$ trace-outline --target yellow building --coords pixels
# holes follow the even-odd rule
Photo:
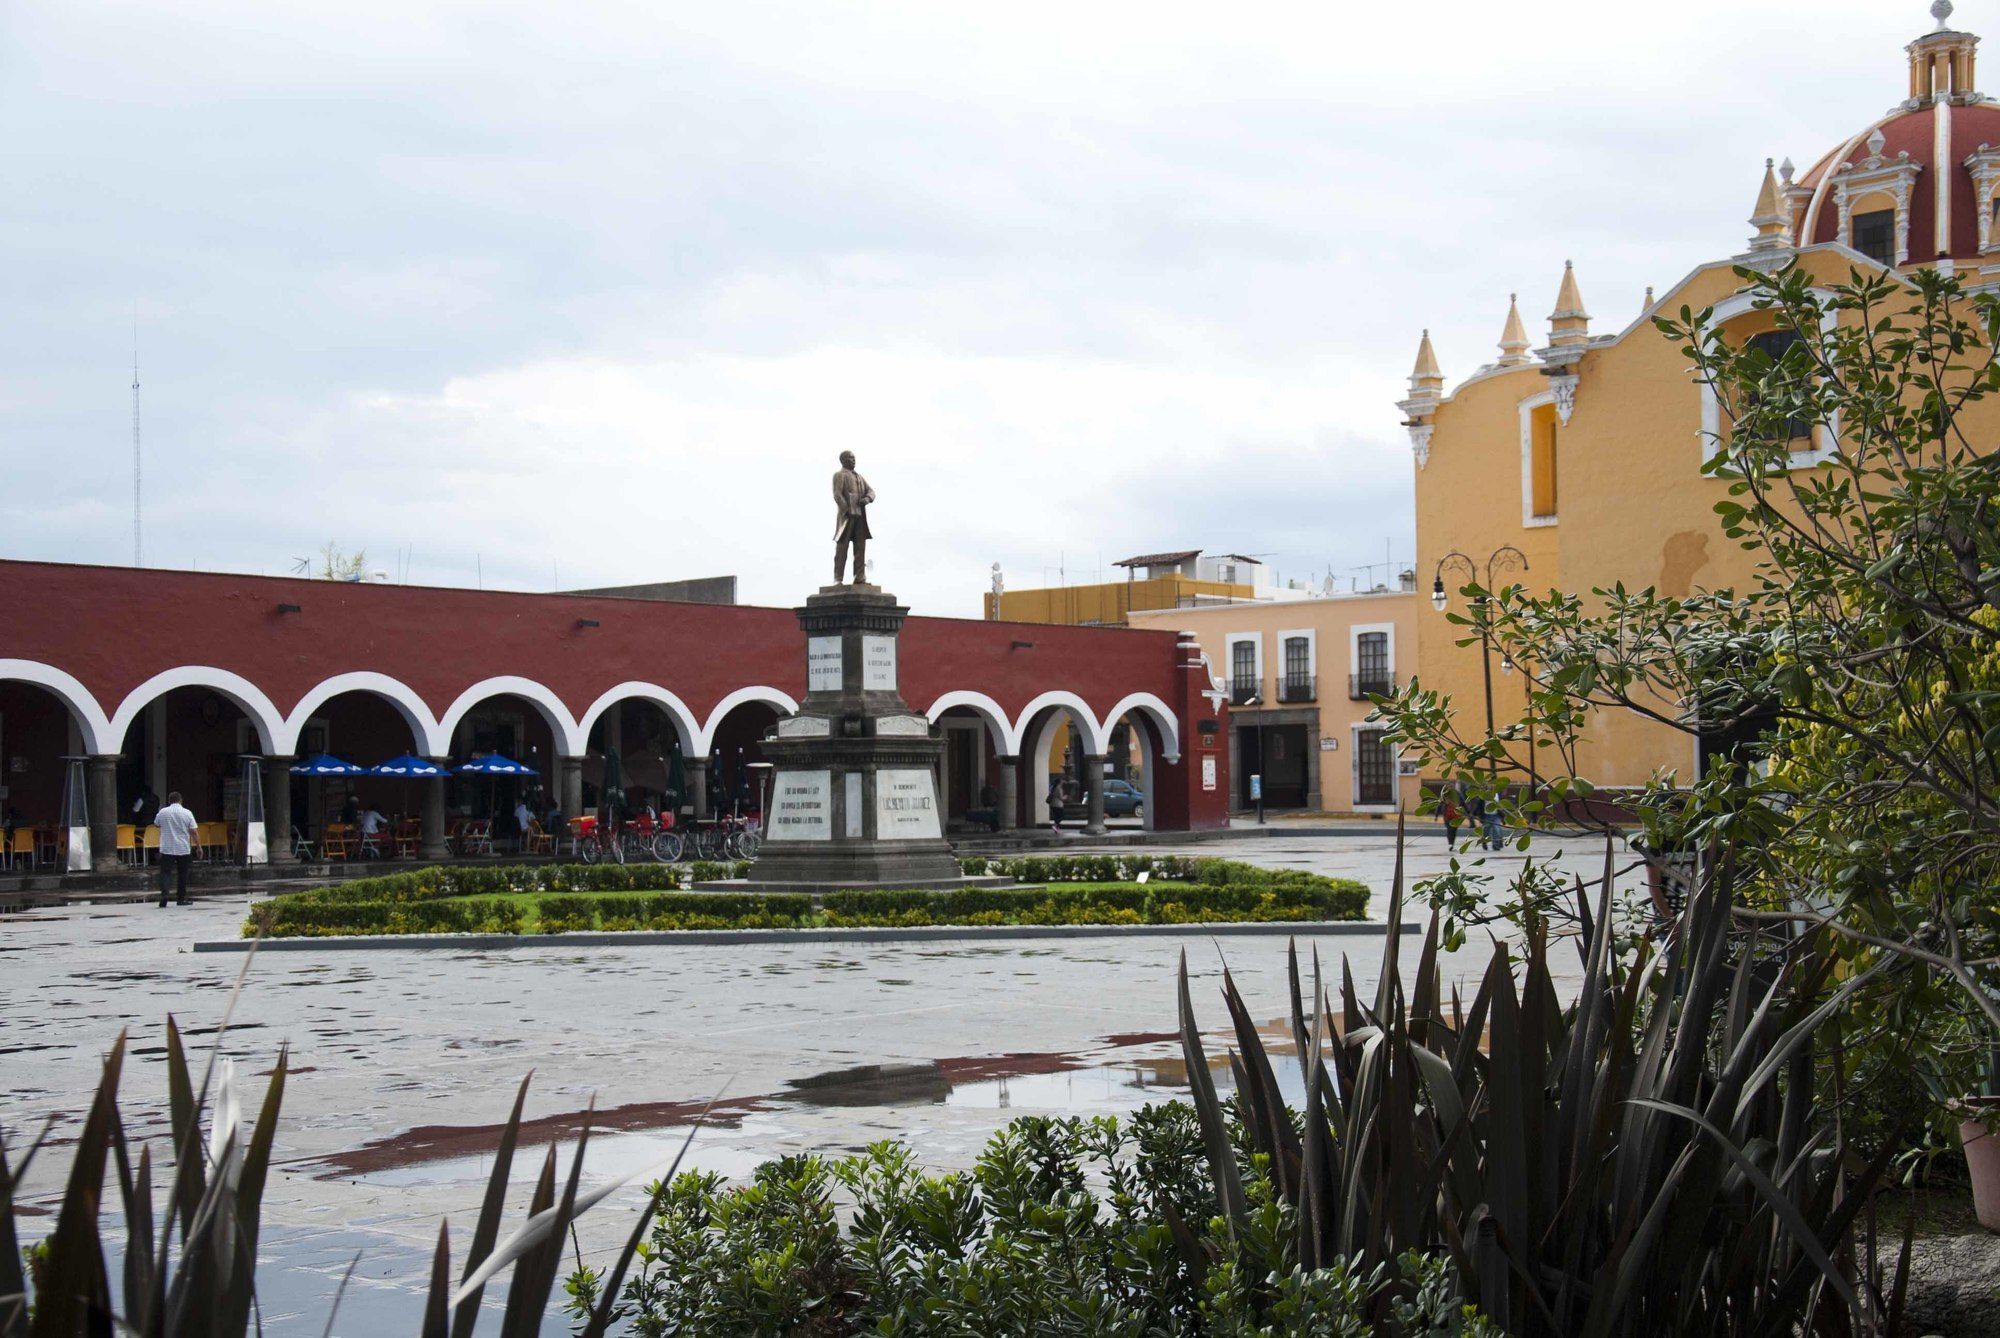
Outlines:
[[[1426,331],[1400,410],[1413,447],[1419,582],[1457,610],[1468,581],[1588,593],[1618,583],[1672,595],[1748,585],[1755,559],[1722,536],[1713,509],[1729,486],[1699,470],[1726,440],[1729,426],[1714,394],[1694,378],[1680,351],[1651,324],[1657,313],[1707,309],[1732,342],[1791,339],[1749,304],[1733,266],[1773,269],[1795,259],[1820,283],[1844,282],[1853,267],[1897,272],[1930,265],[1972,276],[1973,284],[2000,283],[2000,109],[1974,90],[1975,37],[1946,27],[1952,6],[1941,1],[1939,27],[1909,44],[1907,98],[1822,156],[1804,174],[1766,162],[1745,251],[1697,265],[1614,331],[1594,334],[1575,269],[1564,265],[1544,346],[1534,349],[1516,303],[1503,320],[1498,357],[1450,388]],[[1521,675],[1505,675],[1426,603],[1419,632],[1416,669],[1425,686],[1449,692],[1469,732],[1482,725],[1484,682],[1490,672],[1499,720],[1517,719],[1525,692]],[[1600,784],[1637,785],[1661,770],[1691,776],[1698,760],[1687,736],[1624,714],[1597,719],[1578,766]],[[1795,468],[1811,468],[1839,447],[1822,428],[1796,442]]]
[[[1386,693],[1409,680],[1419,621],[1420,593],[1404,588],[1326,597],[1133,612],[1131,626],[1182,630],[1195,636],[1218,684],[1228,692],[1231,806],[1239,811],[1254,807],[1251,777],[1260,777],[1266,809],[1345,813],[1384,814],[1415,806],[1418,780],[1386,740],[1381,722],[1369,722],[1370,695]]]
[[[989,620],[1068,625],[1125,625],[1132,611],[1199,607],[1208,604],[1273,597],[1266,568],[1257,558],[1234,554],[1210,556],[1197,549],[1124,558],[1113,565],[1126,570],[1126,580],[1019,590],[1003,590],[995,565],[995,589],[985,597],[985,616]]]

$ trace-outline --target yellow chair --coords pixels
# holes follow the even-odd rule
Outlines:
[[[157,864],[159,851],[159,830],[157,826],[149,826],[142,832],[139,850],[139,861],[141,865],[148,862],[148,855],[151,855],[151,862]]]
[[[530,818],[523,842],[525,854],[553,854],[555,846],[554,837],[543,829],[539,821]]]
[[[229,835],[227,823],[220,821],[198,822],[194,843],[194,848],[199,858],[206,861],[226,856],[229,845]]]
[[[22,827],[15,831],[8,855],[10,868],[19,868],[24,862],[31,871],[37,864],[37,833],[33,827]]]
[[[321,845],[321,857],[328,860],[337,859],[345,860],[352,859],[355,853],[354,827],[350,824],[329,823],[324,827]]]
[[[129,865],[135,863],[138,857],[138,828],[132,824],[119,824],[116,829],[116,853],[120,862]]]

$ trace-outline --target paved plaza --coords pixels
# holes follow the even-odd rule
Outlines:
[[[255,959],[225,1047],[245,1075],[262,1074],[285,1043],[293,1066],[266,1205],[267,1319],[275,1333],[318,1332],[335,1281],[357,1249],[363,1253],[341,1331],[407,1325],[440,1215],[469,1230],[495,1134],[523,1074],[535,1073],[526,1109],[536,1139],[569,1138],[594,1099],[606,1136],[589,1159],[586,1180],[647,1166],[679,1143],[695,1110],[722,1098],[696,1140],[693,1162],[733,1176],[780,1152],[854,1150],[878,1138],[906,1138],[933,1168],[965,1167],[992,1129],[1018,1113],[1111,1113],[1184,1092],[1174,1028],[1174,964],[1186,950],[1204,1023],[1219,1028],[1221,953],[1259,1016],[1276,1022],[1286,1011],[1283,938],[1213,941],[1196,927],[1183,936],[980,944],[795,945],[272,953]],[[233,936],[248,904],[234,895],[183,909],[135,905],[37,912],[0,919],[0,1006],[11,1021],[0,1047],[0,1122],[11,1148],[52,1114],[60,1136],[83,1112],[103,1053],[122,1026],[132,1034],[125,1093],[134,1136],[164,1141],[163,1022],[171,1011],[192,1036],[199,1063],[244,958],[189,951],[193,941]],[[1188,851],[1361,878],[1375,890],[1371,915],[1382,916],[1394,860],[1393,834],[1269,835],[1190,845]],[[1377,979],[1376,940],[1313,936],[1332,979],[1344,950],[1363,989]],[[1538,842],[1533,854],[1590,877],[1602,864],[1600,842]],[[587,1250],[628,1230],[636,1189],[605,1203],[583,1234]],[[1444,844],[1433,826],[1415,833],[1410,860],[1417,878],[1445,867]],[[61,1154],[38,1163],[28,1198],[47,1202],[66,1159]],[[1485,966],[1486,948],[1474,945],[1446,961],[1448,977],[1469,981]],[[1573,989],[1577,956],[1559,949],[1555,960]],[[516,1162],[521,1177],[538,1165],[540,1146]],[[1494,860],[1504,871],[1520,864],[1512,850]]]

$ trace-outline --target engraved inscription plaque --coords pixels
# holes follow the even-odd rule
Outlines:
[[[905,840],[938,839],[941,835],[932,775],[928,769],[883,769],[876,774],[876,835],[879,840]]]
[[[894,636],[864,635],[861,639],[863,667],[863,691],[894,691],[897,687],[897,642]]]
[[[844,776],[845,813],[844,818],[844,838],[856,840],[864,836],[864,778],[861,772],[847,772]]]
[[[771,839],[781,841],[828,841],[832,839],[831,790],[831,772],[826,770],[812,771],[790,771],[779,774],[776,780],[770,831]]]
[[[930,733],[930,723],[925,717],[913,716],[884,716],[877,719],[876,726],[876,735],[887,737],[927,737]]]
[[[826,691],[839,692],[843,687],[841,638],[837,636],[814,636],[808,638],[808,690],[813,692]]]

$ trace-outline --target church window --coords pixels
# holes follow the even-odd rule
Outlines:
[[[1851,224],[1851,242],[1854,249],[1885,267],[1893,265],[1895,257],[1895,209],[1888,209],[1855,214]]]
[[[1558,420],[1553,406],[1538,406],[1531,416],[1530,497],[1530,513],[1536,519],[1554,519],[1558,512]]]
[[[1747,344],[1768,356],[1774,367],[1781,363],[1788,351],[1800,342],[1796,331],[1766,331],[1750,337]],[[1786,419],[1785,428],[1787,440],[1806,439],[1812,438],[1812,422],[1808,417],[1791,416]]]

